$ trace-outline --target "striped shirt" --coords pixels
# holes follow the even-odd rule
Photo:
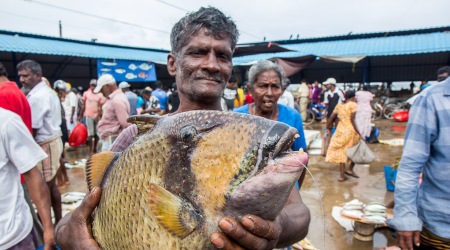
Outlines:
[[[446,80],[433,85],[424,90],[415,101],[409,113],[410,115],[405,136],[405,143],[396,181],[394,219],[390,220],[389,224],[399,231],[422,231],[422,226],[437,236],[450,239],[450,120],[450,77]],[[418,179],[421,172],[423,172],[423,183],[418,187]]]

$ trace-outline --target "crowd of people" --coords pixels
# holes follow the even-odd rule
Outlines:
[[[34,249],[42,242],[47,250],[56,243],[63,249],[99,249],[91,233],[89,222],[101,195],[100,187],[91,191],[76,210],[62,218],[61,197],[58,186],[70,184],[64,165],[64,149],[71,131],[82,121],[87,127],[89,152],[93,154],[100,151],[123,152],[138,134],[137,126],[126,121],[128,117],[134,115],[169,115],[195,110],[221,110],[258,116],[285,123],[297,129],[299,134],[291,149],[307,151],[303,124],[309,104],[324,102],[327,111],[326,132],[331,138],[325,161],[339,164],[340,175],[338,181],[345,181],[348,176],[358,178],[352,161],[346,171],[348,160],[345,151],[370,135],[373,94],[364,86],[358,91],[338,89],[334,78],[329,78],[321,84],[317,80],[312,83],[302,80],[297,91],[289,91],[290,80],[285,76],[281,67],[272,61],[261,60],[249,68],[246,85],[240,85],[232,73],[232,57],[239,34],[234,22],[217,9],[209,7],[188,14],[173,26],[171,37],[172,50],[167,59],[167,72],[177,80],[169,89],[159,81],[141,90],[134,89],[129,82],[117,82],[111,74],[103,74],[97,79],[92,79],[87,90],[75,88],[63,80],[56,80],[52,86],[43,76],[41,67],[38,62],[27,60],[20,62],[16,69],[23,88],[19,89],[16,83],[9,81],[5,68],[0,63],[0,144],[0,194],[2,201],[0,211],[7,211],[0,215],[0,249]],[[442,221],[437,216],[448,217],[447,178],[439,178],[448,172],[448,134],[450,79],[443,78],[443,83],[428,87],[413,105],[413,110],[424,117],[414,116],[408,125],[404,155],[401,162],[395,204],[396,216],[392,223],[399,232],[400,247],[411,250],[413,244],[450,246],[448,221]],[[230,217],[221,218],[217,223],[221,231],[212,233],[210,237],[211,244],[220,249],[246,249],[251,248],[266,249],[288,247],[306,236],[310,220],[310,214],[299,193],[302,181],[303,176],[292,190],[287,203],[274,222],[254,216],[246,216],[239,221]],[[422,187],[418,192],[416,180],[421,171],[425,172]],[[443,205],[440,209],[431,209],[425,199]],[[36,206],[39,216],[35,215],[31,200]],[[22,184],[19,180],[20,173],[23,177]],[[55,217],[53,222],[50,209]]]

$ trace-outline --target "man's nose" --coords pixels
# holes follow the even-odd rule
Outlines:
[[[211,72],[215,72],[219,71],[220,67],[219,64],[218,59],[214,53],[209,53],[204,63],[204,68]]]

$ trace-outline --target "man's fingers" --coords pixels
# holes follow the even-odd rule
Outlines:
[[[280,232],[281,229],[277,228],[275,223],[269,222],[271,221],[264,220],[257,216],[251,215],[246,215],[241,219],[241,223],[245,226],[246,229],[256,235],[266,239],[271,240],[278,239]]]
[[[222,249],[241,249],[235,246],[240,246],[246,249],[266,249],[269,243],[269,240],[259,235],[253,233],[249,230],[246,229],[243,225],[232,218],[227,217],[219,220],[219,227],[222,231],[224,233],[224,237],[219,237],[224,243]],[[257,225],[251,219],[250,221],[246,221],[247,227],[250,226],[256,231],[261,233],[262,231],[267,232],[267,227],[260,223]],[[262,226],[264,229],[260,230]]]
[[[413,234],[414,243],[416,246],[420,246],[420,233],[422,232],[418,231],[415,231]]]
[[[78,215],[82,216],[83,219],[87,219],[91,217],[91,215],[100,201],[101,193],[101,188],[99,187],[95,187],[83,200],[79,208],[80,208],[79,213]]]
[[[399,246],[402,250],[413,250],[413,234],[412,232],[404,231],[398,231],[397,234],[398,238]]]
[[[235,243],[229,239],[223,234],[221,233],[216,232],[212,234],[211,233],[210,240],[211,242],[216,248],[226,250],[236,250],[243,249]]]

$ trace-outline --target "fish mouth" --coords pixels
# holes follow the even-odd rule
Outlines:
[[[271,132],[268,133],[275,133],[279,134],[280,130],[284,131],[279,138],[274,147],[273,153],[272,157],[275,158],[279,156],[290,149],[295,139],[299,137],[298,132],[296,129],[282,123],[280,124],[285,126],[274,126],[271,131]]]
[[[269,128],[262,139],[261,144],[258,150],[258,155],[256,163],[256,167],[253,174],[263,170],[267,165],[263,164],[264,160],[272,160],[278,157],[283,153],[289,150],[293,143],[296,138],[298,138],[298,134],[297,130],[284,123],[277,122]]]

